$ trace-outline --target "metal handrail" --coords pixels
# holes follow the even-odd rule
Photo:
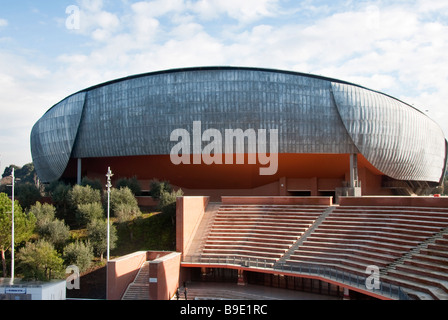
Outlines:
[[[386,297],[399,300],[410,300],[409,296],[398,286],[380,281],[378,289],[368,289],[366,282],[367,278],[341,270],[334,266],[326,266],[302,263],[289,263],[276,261],[268,259],[235,255],[221,255],[211,256],[194,255],[185,257],[182,262],[190,263],[207,264],[234,265],[248,268],[269,269],[278,271],[298,274],[318,276],[322,278],[330,280],[354,287],[369,292]]]

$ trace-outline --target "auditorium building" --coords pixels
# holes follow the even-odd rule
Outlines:
[[[234,67],[204,67],[170,70],[137,75],[100,84],[73,94],[50,108],[34,126],[31,135],[31,152],[36,171],[41,181],[45,183],[60,179],[78,183],[83,176],[104,179],[108,167],[112,168],[114,179],[137,177],[144,190],[149,188],[149,181],[153,179],[166,180],[189,195],[211,196],[213,200],[225,195],[307,196],[378,195],[421,195],[430,193],[444,178],[447,151],[445,137],[440,127],[426,115],[408,104],[388,95],[347,82],[308,74],[280,70]],[[234,135],[226,135],[230,130]]]
[[[165,180],[184,191],[185,196],[176,198],[176,252],[141,251],[107,261],[107,300],[155,300],[172,299],[183,284],[221,281],[241,285],[253,284],[348,298],[447,300],[448,198],[433,194],[445,177],[448,143],[439,125],[414,107],[391,96],[345,81],[289,71],[240,67],[204,67],[161,71],[132,76],[97,85],[75,93],[50,108],[34,126],[31,133],[31,151],[36,172],[43,184],[58,180],[80,183],[83,176],[104,181],[109,166],[114,174],[112,185],[117,179],[137,177],[143,190],[148,190],[151,179]],[[242,291],[219,291],[217,286],[208,292],[188,292],[199,299],[220,299],[247,298]]]

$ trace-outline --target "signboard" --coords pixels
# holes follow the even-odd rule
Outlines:
[[[157,278],[149,278],[149,282],[152,283],[157,283]]]
[[[26,294],[26,288],[17,288],[11,287],[13,288],[9,287],[11,288],[5,288],[5,294]]]

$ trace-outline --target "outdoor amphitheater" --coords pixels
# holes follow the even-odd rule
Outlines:
[[[114,179],[136,177],[143,187],[154,179],[165,180],[185,192],[176,200],[176,252],[142,251],[108,261],[107,272],[107,300],[170,300],[187,287],[190,299],[337,299],[444,300],[448,298],[448,198],[439,195],[446,171],[447,141],[438,124],[416,108],[392,96],[341,80],[283,70],[235,67],[204,67],[161,71],[122,78],[88,88],[73,94],[51,107],[34,126],[31,135],[31,150],[36,171],[41,181],[47,184],[58,179],[79,184],[84,176],[105,182],[108,167],[114,171]],[[148,205],[149,197],[139,197],[140,205]]]

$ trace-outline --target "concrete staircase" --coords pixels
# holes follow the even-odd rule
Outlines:
[[[141,267],[134,281],[129,285],[122,298],[122,300],[149,300],[149,263],[147,260]]]
[[[435,234],[390,264],[386,269],[381,272],[381,277],[389,282],[393,282],[406,288],[408,295],[420,300],[448,300],[448,228],[444,228],[439,232]]]
[[[280,263],[280,264],[285,262],[286,260],[290,259],[291,255],[302,245],[309,235],[313,233],[316,228],[325,220],[327,216],[331,214],[336,207],[335,206],[331,206],[326,209],[314,222],[302,235],[289,249],[283,256],[283,257],[278,260],[277,264]]]

